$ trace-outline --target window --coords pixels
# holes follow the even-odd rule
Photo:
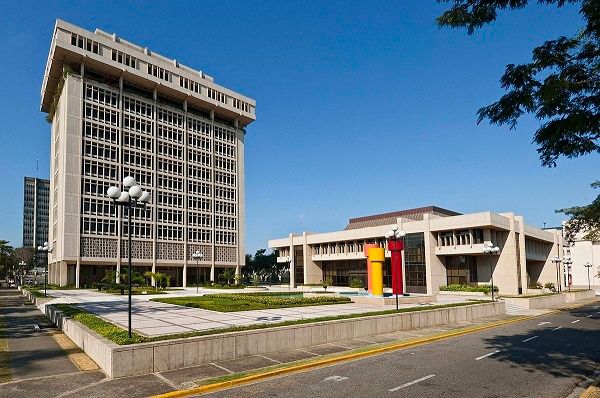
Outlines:
[[[85,117],[96,121],[110,125],[117,126],[119,125],[118,120],[118,112],[115,110],[103,107],[95,104],[91,104],[87,102],[85,104]]]
[[[114,91],[98,87],[92,84],[86,83],[85,90],[85,99],[88,101],[97,103],[111,107],[118,108],[118,93]]]

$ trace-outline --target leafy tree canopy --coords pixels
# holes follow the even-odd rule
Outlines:
[[[532,141],[537,144],[542,165],[553,168],[560,156],[572,158],[600,152],[600,0],[537,0],[539,4],[561,7],[571,4],[578,5],[583,25],[569,37],[563,36],[548,41],[533,49],[531,62],[516,65],[508,64],[499,82],[506,92],[498,101],[478,110],[478,124],[485,120],[497,125],[508,125],[512,130],[516,127],[519,118],[527,113],[533,115],[540,123]],[[469,35],[479,28],[496,20],[499,11],[523,9],[531,0],[437,0],[442,3],[452,3],[451,7],[436,19],[439,27],[466,28]],[[582,230],[588,232],[588,238],[598,240],[600,233],[600,196],[590,205],[558,210],[570,216],[572,221],[567,225],[567,236]]]

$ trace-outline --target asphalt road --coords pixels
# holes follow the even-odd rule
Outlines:
[[[584,307],[539,317],[526,321],[377,356],[268,380],[207,395],[213,397],[374,397],[567,397],[583,378],[591,377],[600,362],[600,300]]]

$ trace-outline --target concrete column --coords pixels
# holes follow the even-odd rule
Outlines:
[[[186,261],[183,266],[183,279],[182,283],[184,288],[187,287],[187,261]]]
[[[289,234],[290,244],[290,285],[291,289],[296,287],[295,276],[295,266],[293,238],[293,234],[291,233]]]
[[[79,259],[76,264],[75,284],[76,289],[80,288],[80,268],[81,264]]]
[[[61,287],[66,285],[68,280],[67,273],[68,269],[66,261],[61,261],[59,264],[59,279],[58,283]]]
[[[319,283],[322,279],[322,271],[320,267],[312,259],[312,254],[309,246],[307,242],[307,233],[303,231],[303,261],[304,283],[307,284]]]
[[[235,274],[236,276],[237,281],[241,281],[241,267],[239,263],[236,266]]]
[[[121,261],[118,261],[116,267],[116,276],[115,283],[120,283],[121,264]]]
[[[215,269],[214,260],[213,263],[211,266],[210,277],[210,281],[213,282],[215,281]],[[214,256],[213,257],[214,259]]]
[[[153,262],[152,267],[152,271],[150,272],[155,273],[156,273],[156,264],[157,263]],[[151,282],[152,284],[152,286],[156,287],[156,281],[153,277]]]
[[[439,286],[447,285],[447,278],[445,265],[443,263],[436,254],[435,249],[437,244],[436,233],[430,231],[430,221],[429,214],[423,214],[423,220],[425,221],[424,236],[426,268],[426,276],[427,294],[431,295],[439,293]]]

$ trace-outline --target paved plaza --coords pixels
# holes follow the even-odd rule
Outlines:
[[[386,306],[350,303],[346,304],[318,305],[301,307],[233,312],[219,312],[150,301],[151,298],[168,296],[162,295],[132,296],[132,326],[137,333],[147,336],[192,332],[236,326],[246,326],[252,324],[264,324],[341,315],[372,312],[395,308],[394,304]],[[128,317],[127,306],[127,296],[113,295],[90,290],[57,290],[50,293],[56,298],[48,303],[71,303],[117,325],[127,328]],[[470,297],[462,296],[438,296],[438,301],[427,304],[401,304],[400,308],[464,302]],[[167,292],[169,296],[197,296],[195,287],[181,290]],[[226,292],[204,289],[200,289],[198,295],[221,293]],[[255,289],[244,289],[245,292],[251,292]],[[287,293],[287,289],[281,291]],[[225,291],[231,293],[236,291]]]

